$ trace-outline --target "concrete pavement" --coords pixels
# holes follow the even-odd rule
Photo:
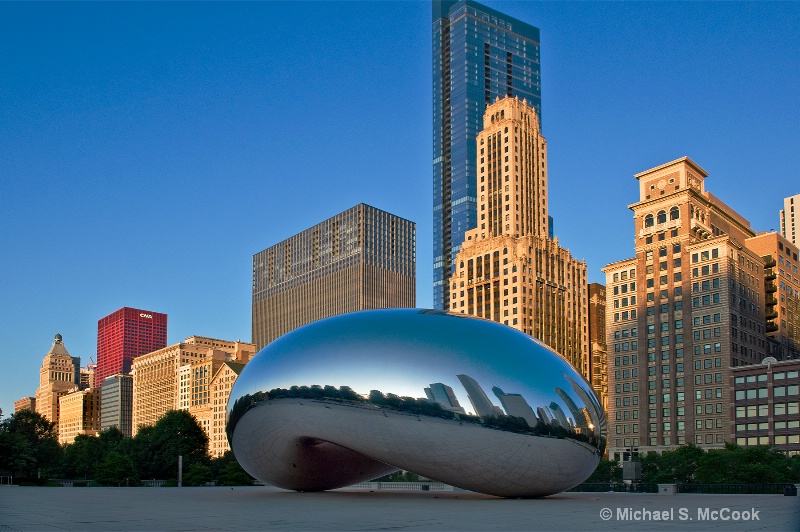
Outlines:
[[[137,488],[72,488],[0,487],[0,531],[113,530],[385,530],[639,530],[747,530],[800,531],[800,498],[775,495],[673,495],[598,493],[567,493],[540,499],[503,499],[464,491],[442,492],[374,492],[345,489],[321,493],[296,493],[269,487]]]

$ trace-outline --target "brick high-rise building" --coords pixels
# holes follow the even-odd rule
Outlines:
[[[782,235],[796,246],[800,246],[800,230],[797,226],[800,219],[800,194],[784,198],[784,208],[780,212],[780,230]]]
[[[145,310],[124,307],[98,320],[97,357],[97,363],[94,379],[97,386],[101,386],[107,377],[120,373],[130,373],[132,361],[136,357],[162,348],[167,345],[167,315]]]
[[[479,316],[502,323],[531,335],[548,345],[565,358],[588,379],[589,371],[587,280],[586,263],[573,259],[569,251],[548,236],[546,140],[541,135],[537,112],[523,100],[507,97],[487,107],[484,117],[484,129],[478,134],[478,228],[467,231],[449,280],[450,296],[449,311]]]
[[[800,275],[798,271],[798,247],[777,232],[761,232],[757,236],[747,239],[746,246],[761,256],[765,260],[764,282],[765,280],[766,331],[769,342],[768,354],[778,360],[800,359]]]
[[[524,99],[541,115],[540,44],[539,29],[526,23],[470,0],[434,0],[432,4],[433,68],[432,84],[433,88],[433,297],[434,309],[449,309],[449,280],[452,275],[454,262],[466,232],[478,226],[478,192],[475,138],[483,126],[482,120],[486,107],[499,97],[514,96]]]
[[[731,432],[731,441],[742,446],[765,445],[792,456],[800,455],[800,360],[777,361],[769,356],[760,364],[732,368],[732,397],[734,404],[732,409]]]
[[[605,411],[608,412],[608,379],[606,326],[605,322],[606,304],[606,290],[604,285],[597,283],[589,283],[588,288],[589,299],[588,306],[589,317],[588,321],[589,337],[589,380]]]
[[[748,221],[703,188],[707,173],[687,156],[635,175],[639,183],[640,200],[628,207],[634,211],[635,257],[606,265],[606,318],[609,382],[609,457],[625,459],[634,447],[641,452],[660,451],[691,442],[706,448],[722,447],[730,438],[730,384],[731,368],[760,362],[766,355],[764,277],[764,262],[759,254],[745,245],[755,234]]]
[[[320,319],[357,310],[388,308],[410,308],[415,306],[415,259],[415,223],[362,203],[260,252],[253,256],[252,312],[252,338],[258,349],[291,330]]]

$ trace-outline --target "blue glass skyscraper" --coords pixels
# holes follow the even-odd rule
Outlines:
[[[475,228],[477,223],[476,136],[483,126],[482,119],[486,104],[507,95],[526,99],[541,117],[539,29],[470,0],[433,0],[433,159],[434,287],[433,300],[435,308],[447,309],[449,305],[448,279],[466,231]]]

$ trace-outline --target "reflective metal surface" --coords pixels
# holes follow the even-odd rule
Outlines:
[[[289,489],[309,491],[331,489],[378,477],[400,468],[465,489],[502,496],[541,496],[561,492],[582,482],[595,468],[605,447],[605,422],[603,410],[588,384],[571,365],[547,347],[523,333],[491,321],[430,310],[394,309],[357,312],[329,318],[302,327],[270,343],[242,370],[229,399],[228,436],[237,459],[250,474],[267,483]]]

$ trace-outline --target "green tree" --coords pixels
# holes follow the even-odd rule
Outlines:
[[[128,453],[137,467],[138,475],[140,479],[161,479],[155,467],[155,457],[158,451],[153,442],[154,426],[140,426],[135,436],[130,443],[130,448]]]
[[[103,456],[99,438],[82,434],[75,437],[73,443],[65,445],[61,465],[61,476],[65,478],[76,479],[92,479],[95,466],[102,460]]]
[[[223,456],[212,459],[211,464],[213,478],[218,480],[218,484],[226,486],[240,486],[252,485],[253,479],[241,466],[236,459],[232,451],[228,450]]]
[[[40,476],[45,477],[56,471],[60,462],[62,450],[58,442],[55,424],[49,421],[39,413],[28,410],[23,410],[13,414],[8,418],[0,422],[0,470],[17,477],[27,477],[32,478]]]
[[[183,410],[168,411],[151,429],[140,428],[133,445],[133,455],[138,465],[141,478],[177,479],[178,457],[183,455],[183,467],[186,472],[196,464],[209,464],[209,458],[207,454],[208,438],[194,416]]]
[[[95,467],[111,452],[117,452],[127,456],[131,456],[131,440],[125,437],[118,428],[112,427],[101,432],[97,437],[85,435],[78,435],[72,443],[65,445],[61,467],[61,475],[66,478],[79,479],[92,479]]]
[[[94,473],[94,481],[103,485],[134,485],[138,483],[138,477],[135,465],[130,457],[115,451],[111,451],[105,457],[96,467]]]
[[[204,463],[200,462],[198,463],[194,463],[187,468],[183,476],[183,485],[188,486],[201,486],[213,479],[213,474],[211,466]]]
[[[767,483],[796,482],[797,476],[793,461],[783,453],[764,446],[741,447],[735,444],[727,443],[724,449],[717,449],[709,450],[701,461],[698,468],[697,481],[703,483]]]
[[[619,462],[615,460],[613,461],[602,459],[595,470],[585,482],[622,482],[622,468]]]

